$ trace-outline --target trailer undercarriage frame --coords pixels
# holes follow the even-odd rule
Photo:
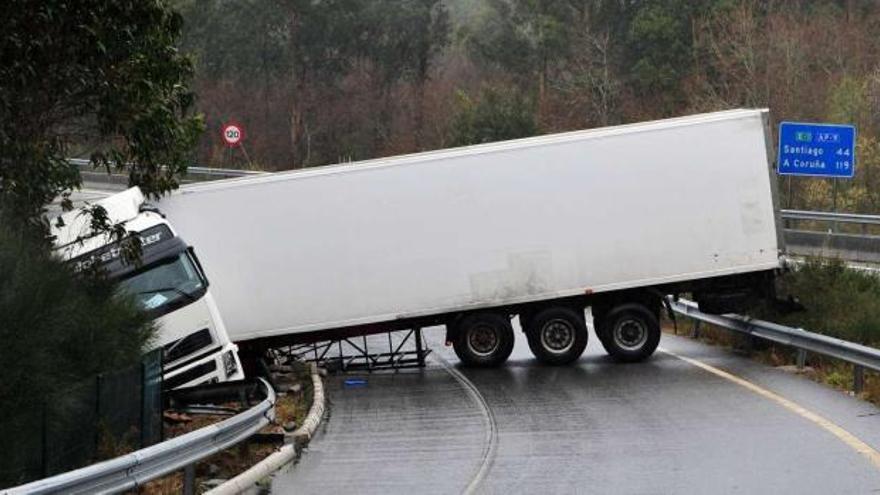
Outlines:
[[[364,371],[394,370],[424,367],[426,358],[431,351],[425,344],[421,327],[406,330],[394,330],[381,334],[364,335],[355,337],[347,337],[275,348],[269,350],[277,362],[284,363],[293,360],[314,362],[331,371]]]

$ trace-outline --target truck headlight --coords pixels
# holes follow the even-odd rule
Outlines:
[[[238,365],[234,355],[233,351],[228,351],[222,355],[223,362],[225,371],[227,378],[235,374],[238,370]]]

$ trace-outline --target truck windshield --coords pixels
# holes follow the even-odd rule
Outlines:
[[[164,314],[196,300],[203,294],[207,284],[186,251],[174,257],[165,259],[127,276],[120,280],[120,287],[135,296],[139,304],[146,310],[159,315]]]

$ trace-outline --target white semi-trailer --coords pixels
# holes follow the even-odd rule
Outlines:
[[[536,358],[557,365],[578,359],[586,345],[585,307],[591,307],[598,338],[612,356],[628,362],[651,356],[660,339],[659,314],[663,295],[690,292],[706,312],[726,311],[751,296],[771,295],[774,272],[781,266],[775,181],[768,155],[768,116],[766,110],[737,110],[631,125],[560,134],[318,168],[186,186],[159,204],[169,221],[197,247],[231,337],[244,350],[442,324],[460,359],[471,365],[496,366],[509,356],[515,339],[510,319],[517,314]]]

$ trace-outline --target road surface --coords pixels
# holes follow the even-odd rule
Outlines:
[[[880,491],[880,466],[869,452],[858,452],[859,446],[880,450],[880,410],[867,403],[790,373],[767,367],[728,351],[670,335],[663,336],[660,352],[647,362],[623,366],[607,358],[593,335],[586,353],[574,366],[550,367],[537,364],[520,337],[508,365],[491,371],[460,368],[452,350],[442,345],[442,330],[426,331],[427,341],[436,354],[426,369],[392,373],[332,375],[326,380],[332,413],[297,465],[282,470],[273,480],[272,493],[636,493],[870,493]],[[697,365],[713,366],[754,384],[756,391]],[[345,379],[366,378],[366,387],[346,387]]]

